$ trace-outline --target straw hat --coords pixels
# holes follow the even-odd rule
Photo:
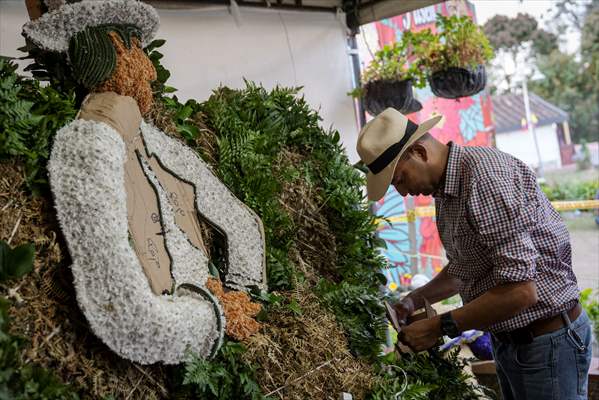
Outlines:
[[[70,38],[74,35],[88,27],[110,24],[126,24],[136,26],[141,32],[142,36],[141,41],[144,46],[150,43],[158,31],[159,23],[159,17],[157,11],[151,6],[136,0],[85,0],[78,2],[67,3],[63,0],[45,0],[49,11],[37,19],[27,22],[23,27],[23,35],[41,48],[46,50],[67,53]]]
[[[357,151],[363,161],[369,169],[367,176],[367,191],[369,200],[375,201],[383,197],[392,181],[395,166],[404,152],[408,148],[431,129],[441,120],[442,116],[436,116],[425,121],[419,125],[412,122],[403,114],[392,108],[387,108],[364,126],[359,135],[357,145]]]

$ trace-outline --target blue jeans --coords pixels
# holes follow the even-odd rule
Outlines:
[[[499,382],[504,400],[587,400],[588,373],[592,356],[591,341],[591,325],[588,317],[583,310],[579,317],[568,325],[554,332],[536,337],[530,344],[519,345],[504,343],[493,337],[493,350]]]

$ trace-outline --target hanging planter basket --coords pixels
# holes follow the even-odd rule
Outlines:
[[[413,96],[412,82],[409,80],[398,81],[394,80],[375,80],[367,82],[364,86],[364,106],[367,112],[374,116],[385,110],[387,108],[392,107],[405,114],[407,114],[421,110],[423,106]]]
[[[440,71],[434,73],[428,77],[429,84],[435,96],[450,99],[454,99],[471,96],[478,93],[483,90],[486,84],[486,71],[483,65],[476,66],[478,67],[465,69],[466,68],[453,67]]]

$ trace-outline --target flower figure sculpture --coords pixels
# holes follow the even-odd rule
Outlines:
[[[142,119],[152,106],[151,81],[156,78],[156,70],[141,48],[154,37],[158,27],[158,15],[151,6],[135,0],[85,0],[71,5],[53,1],[47,5],[50,11],[23,26],[23,34],[39,48],[64,54],[78,82],[89,91],[76,120],[59,130],[55,139],[48,167],[58,218],[70,252],[77,300],[93,331],[114,351],[123,357],[145,364],[159,362],[170,364],[182,362],[189,351],[204,357],[213,356],[222,341],[228,315],[222,304],[225,292],[215,296],[207,287],[209,276],[209,260],[202,241],[199,218],[203,217],[226,236],[228,261],[223,284],[227,287],[243,291],[251,287],[265,288],[264,232],[260,219],[222,184],[207,165],[188,147]],[[230,313],[247,319],[258,312],[244,293],[244,312]],[[236,327],[242,337],[256,330],[255,323],[249,330]]]

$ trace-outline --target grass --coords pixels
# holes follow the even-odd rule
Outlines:
[[[599,230],[595,222],[593,213],[588,211],[578,213],[572,212],[564,212],[561,214],[567,227],[568,231],[590,231],[599,237]]]
[[[599,169],[595,168],[584,170],[580,170],[569,167],[565,167],[557,170],[549,171],[545,172],[544,176],[548,184],[562,184],[578,182],[585,182],[593,180],[599,180]]]

